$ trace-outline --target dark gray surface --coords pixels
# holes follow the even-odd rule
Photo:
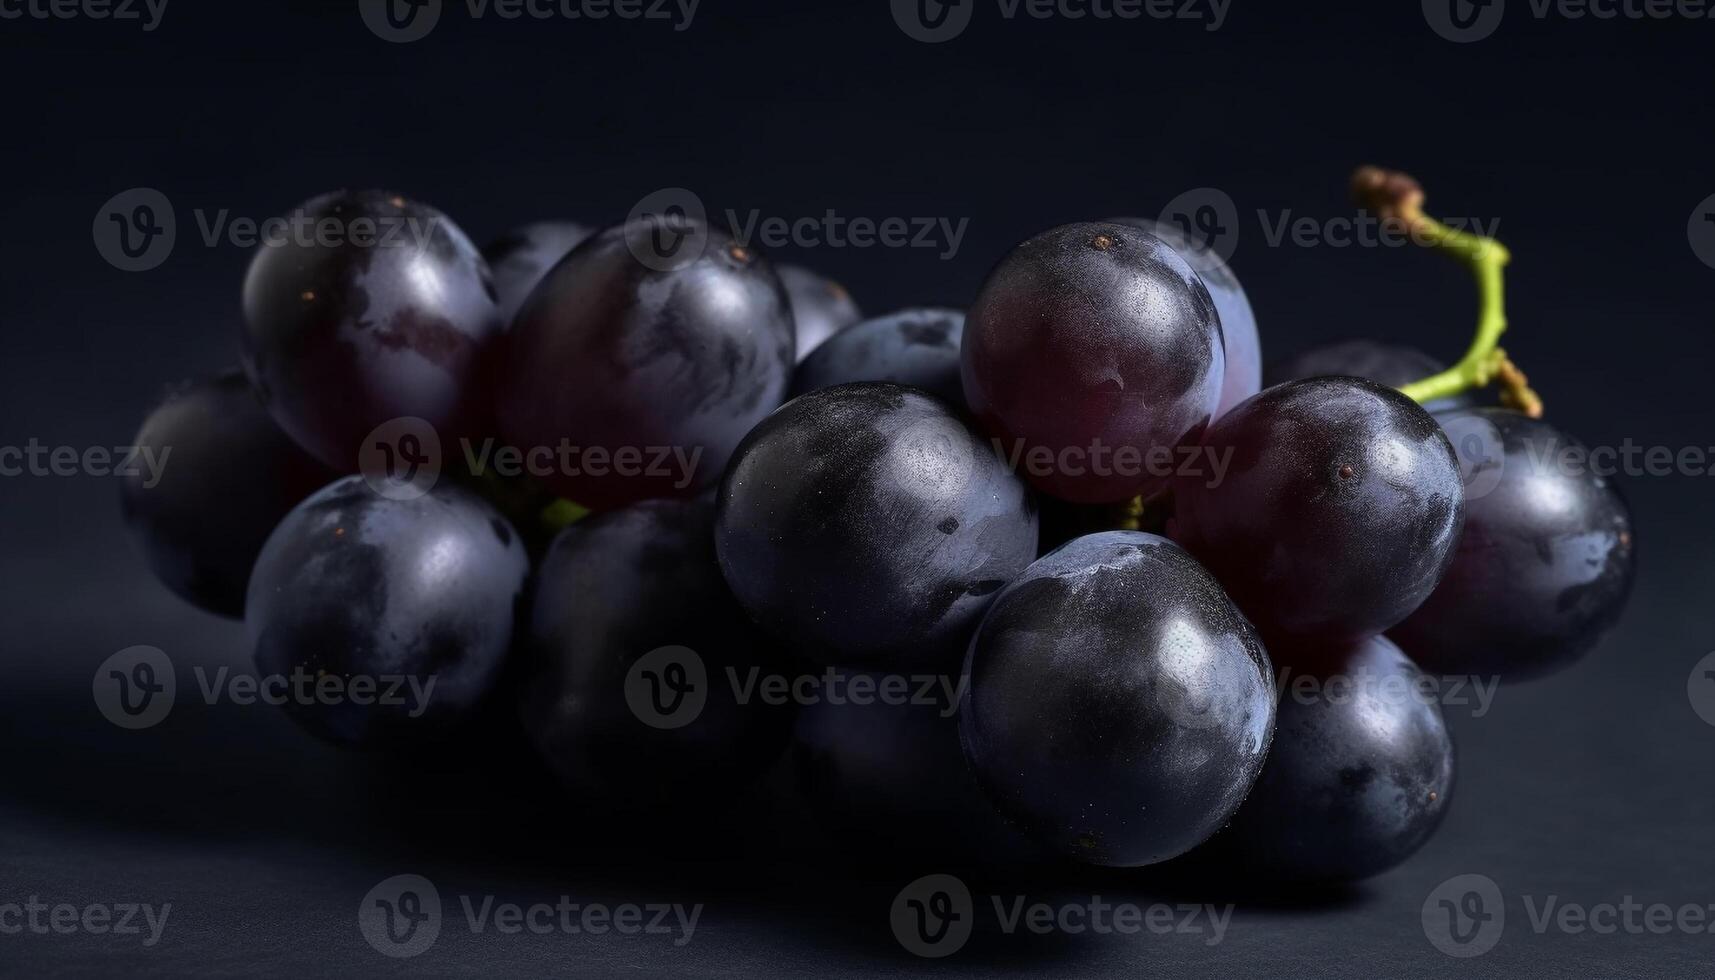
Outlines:
[[[59,565],[68,596],[23,607],[8,598],[5,617],[59,661],[50,676],[7,686],[0,703],[9,767],[0,826],[0,899],[75,903],[173,903],[159,944],[114,936],[0,936],[0,971],[15,974],[258,972],[279,975],[602,975],[662,969],[699,975],[906,972],[923,965],[899,948],[887,922],[894,893],[936,862],[855,872],[800,826],[801,813],[777,801],[720,821],[692,808],[642,835],[586,822],[580,801],[508,787],[503,772],[412,770],[341,753],[305,737],[272,708],[179,702],[160,727],[132,733],[111,727],[88,697],[88,673],[111,651],[138,641],[170,648],[182,672],[197,662],[246,669],[239,628],[209,620],[160,595],[122,551],[109,572]],[[1347,894],[1251,900],[1145,874],[1054,872],[971,882],[981,914],[977,938],[936,969],[1176,976],[1540,976],[1577,966],[1593,975],[1703,975],[1715,936],[1534,933],[1524,899],[1710,905],[1715,869],[1706,845],[1712,802],[1706,779],[1715,732],[1696,717],[1685,696],[1686,644],[1672,633],[1689,625],[1689,595],[1649,573],[1625,631],[1571,676],[1499,692],[1485,717],[1454,707],[1461,767],[1450,817],[1417,859]],[[501,902],[705,903],[693,940],[678,949],[665,937],[470,934],[454,904],[454,894],[493,895]],[[984,895],[1056,902],[1239,903],[1224,937],[1214,946],[1198,935],[1003,935]],[[357,925],[359,901],[384,877],[419,873],[434,882],[447,906],[439,941],[421,957],[393,962],[366,945]],[[1483,957],[1456,962],[1433,948],[1419,923],[1423,901],[1445,879],[1470,872],[1490,876],[1505,893],[1507,924],[1500,943]],[[114,597],[93,617],[87,596]]]
[[[1706,379],[1715,350],[1706,310],[1715,275],[1686,246],[1687,215],[1708,193],[1707,24],[1536,20],[1517,7],[1494,39],[1458,47],[1433,37],[1413,4],[1236,4],[1220,33],[1167,24],[980,22],[958,41],[933,47],[906,42],[880,3],[705,2],[694,28],[450,21],[418,45],[386,46],[364,32],[349,4],[174,4],[154,35],[92,22],[0,22],[0,73],[9,101],[0,220],[0,445],[124,444],[163,384],[233,363],[244,250],[198,242],[192,208],[262,218],[336,185],[392,185],[443,207],[480,240],[533,218],[617,219],[650,190],[689,184],[717,211],[971,218],[970,232],[951,261],[908,250],[788,249],[782,256],[836,274],[874,314],[913,303],[965,304],[1005,248],[1054,223],[1112,213],[1149,213],[1194,186],[1222,187],[1248,210],[1339,216],[1348,169],[1369,159],[1414,169],[1440,214],[1496,217],[1516,260],[1509,279],[1517,353],[1549,400],[1551,418],[1592,445],[1712,443]],[[105,722],[89,695],[94,667],[122,647],[153,643],[181,664],[248,666],[242,630],[181,606],[153,582],[120,531],[113,480],[0,478],[0,901],[174,903],[162,941],[150,950],[122,937],[0,935],[0,975],[649,975],[892,974],[921,969],[887,928],[892,897],[921,869],[841,871],[787,800],[718,820],[700,806],[669,816],[668,829],[591,824],[587,803],[533,788],[525,758],[409,770],[316,744],[272,709],[182,703],[159,728],[125,733]],[[1715,731],[1692,711],[1686,678],[1715,642],[1708,477],[1622,478],[1637,515],[1642,574],[1622,626],[1581,666],[1499,696],[1485,718],[1452,707],[1460,770],[1448,822],[1417,858],[1346,896],[1243,902],[1218,946],[1193,935],[1005,937],[989,927],[935,970],[1137,976],[1708,976],[1715,936],[1534,933],[1524,902],[1715,904]],[[1464,275],[1442,260],[1391,249],[1268,247],[1254,221],[1234,258],[1273,354],[1353,334],[1421,344],[1449,358],[1466,344],[1471,300]],[[397,873],[424,874],[450,897],[707,903],[698,933],[683,949],[657,938],[471,935],[451,916],[430,952],[395,963],[362,940],[356,909],[370,887]],[[117,191],[158,186],[180,209],[181,246],[160,270],[128,276],[103,263],[90,242],[91,216]],[[1455,961],[1430,945],[1419,918],[1433,888],[1466,872],[1489,876],[1505,893],[1506,931],[1486,956]],[[971,880],[975,891],[1068,900],[1175,901],[1206,889],[1152,875],[1105,873]]]

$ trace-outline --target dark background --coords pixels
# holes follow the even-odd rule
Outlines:
[[[1002,20],[985,0],[965,36],[933,47],[906,38],[882,1],[703,0],[689,31],[658,22],[474,21],[455,3],[432,35],[414,44],[385,44],[364,29],[354,3],[172,1],[158,30],[94,20],[0,20],[6,190],[0,203],[0,445],[124,445],[165,384],[234,363],[243,249],[201,243],[195,209],[265,219],[332,187],[384,185],[437,204],[481,241],[538,217],[617,221],[648,191],[684,185],[711,206],[771,215],[970,218],[961,251],[817,248],[783,253],[843,280],[872,314],[913,303],[968,303],[990,264],[1030,233],[1070,220],[1155,212],[1183,190],[1222,188],[1246,216],[1233,262],[1256,305],[1269,355],[1354,335],[1410,342],[1452,360],[1468,341],[1474,299],[1464,273],[1443,258],[1407,249],[1268,246],[1254,213],[1350,216],[1343,184],[1357,163],[1406,167],[1428,186],[1431,212],[1496,220],[1511,251],[1509,348],[1530,371],[1554,421],[1594,445],[1709,446],[1710,269],[1687,244],[1687,220],[1711,192],[1709,68],[1715,21],[1539,20],[1518,0],[1493,38],[1460,46],[1435,36],[1416,4],[1234,2],[1222,31],[1179,21]],[[683,833],[592,828],[579,801],[508,781],[527,764],[495,759],[477,776],[345,755],[312,741],[271,709],[182,703],[161,727],[131,734],[106,724],[89,697],[94,666],[135,643],[161,646],[180,664],[249,666],[241,627],[194,612],[153,582],[120,525],[114,479],[0,477],[0,901],[174,903],[162,944],[99,936],[0,936],[0,973],[549,974],[903,972],[927,966],[898,949],[885,919],[902,877],[828,869],[828,852],[777,798],[764,819],[669,813]],[[1641,540],[1641,574],[1624,622],[1587,661],[1556,677],[1501,692],[1485,718],[1452,706],[1461,769],[1449,819],[1427,848],[1402,868],[1337,897],[1242,904],[1220,946],[1189,936],[983,937],[935,969],[1162,975],[1708,975],[1715,935],[1534,934],[1521,901],[1715,903],[1715,732],[1691,710],[1686,676],[1715,643],[1708,477],[1623,478]],[[451,895],[709,903],[695,940],[682,950],[649,938],[472,936],[450,914],[437,947],[413,961],[383,960],[358,935],[354,909],[371,884],[401,871],[425,874]],[[1495,950],[1475,960],[1447,959],[1425,940],[1419,907],[1437,883],[1467,871],[1489,875],[1507,894],[1508,929]],[[117,272],[94,249],[90,227],[103,201],[130,187],[159,188],[176,206],[180,240],[169,261],[146,274]],[[1148,875],[1106,874],[994,885],[996,891],[1146,901],[1164,894]]]

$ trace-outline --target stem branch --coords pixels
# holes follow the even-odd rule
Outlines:
[[[1504,269],[1512,257],[1497,240],[1446,226],[1423,212],[1424,192],[1409,175],[1366,166],[1355,173],[1352,181],[1353,193],[1360,204],[1374,211],[1393,228],[1404,231],[1420,244],[1447,253],[1470,269],[1478,286],[1479,312],[1476,336],[1462,359],[1450,369],[1401,387],[1402,392],[1422,404],[1447,398],[1496,382],[1500,385],[1503,402],[1535,418],[1542,414],[1542,399],[1528,387],[1528,380],[1498,344],[1507,327],[1504,298]]]

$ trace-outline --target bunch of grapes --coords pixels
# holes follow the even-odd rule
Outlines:
[[[487,704],[511,700],[536,751],[585,798],[637,809],[720,795],[764,773],[790,748],[799,787],[841,833],[993,860],[1046,853],[1106,867],[1154,865],[1202,848],[1292,880],[1351,880],[1384,871],[1423,845],[1449,805],[1455,753],[1439,706],[1419,695],[1426,672],[1518,679],[1566,666],[1589,649],[1621,612],[1635,555],[1626,505],[1602,478],[1557,467],[1534,448],[1567,444],[1488,331],[1453,370],[1414,352],[1361,341],[1313,351],[1264,374],[1257,318],[1230,267],[1170,226],[1133,218],[1063,225],[1023,242],[997,265],[967,310],[917,307],[866,320],[843,288],[683,215],[646,215],[606,229],[541,222],[480,251],[444,213],[393,194],[339,192],[304,204],[309,219],[409,226],[404,248],[353,241],[268,243],[256,255],[244,286],[243,370],[177,391],[143,423],[140,444],[174,451],[162,482],[125,486],[124,511],[161,580],[194,604],[244,620],[262,673],[434,678],[428,705],[293,701],[287,710],[316,735],[350,746],[430,744],[468,731]],[[813,677],[877,691],[902,678],[923,701],[759,697],[765,679]],[[1435,229],[1407,179],[1365,170],[1358,185],[1391,219]],[[1461,382],[1501,381],[1509,407],[1481,406]],[[1499,245],[1450,238],[1449,250],[1495,262]]]

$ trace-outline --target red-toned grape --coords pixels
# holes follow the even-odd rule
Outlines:
[[[1077,503],[1108,503],[1158,491],[1170,476],[1173,448],[1196,440],[1218,404],[1225,373],[1221,328],[1212,297],[1193,269],[1168,244],[1132,226],[1113,223],[1082,223],[1057,227],[1018,246],[990,275],[969,313],[962,353],[963,388],[971,411],[1037,489]]]
[[[1268,389],[1239,406],[1209,429],[1203,446],[1227,460],[1225,473],[1182,474],[1175,482],[1171,534],[1214,573],[1271,644],[1278,638],[1354,641],[1383,632],[1405,618],[1428,597],[1452,559],[1464,516],[1464,492],[1454,451],[1434,418],[1398,391],[1355,378],[1313,378]]]
[[[381,191],[339,192],[315,198],[292,215],[298,230],[259,247],[244,284],[244,362],[251,379],[279,425],[301,445],[338,472],[356,472],[363,439],[384,423],[407,416],[426,420],[446,440],[482,432],[489,414],[491,354],[504,327],[487,263],[463,232],[444,214],[423,204]]]

